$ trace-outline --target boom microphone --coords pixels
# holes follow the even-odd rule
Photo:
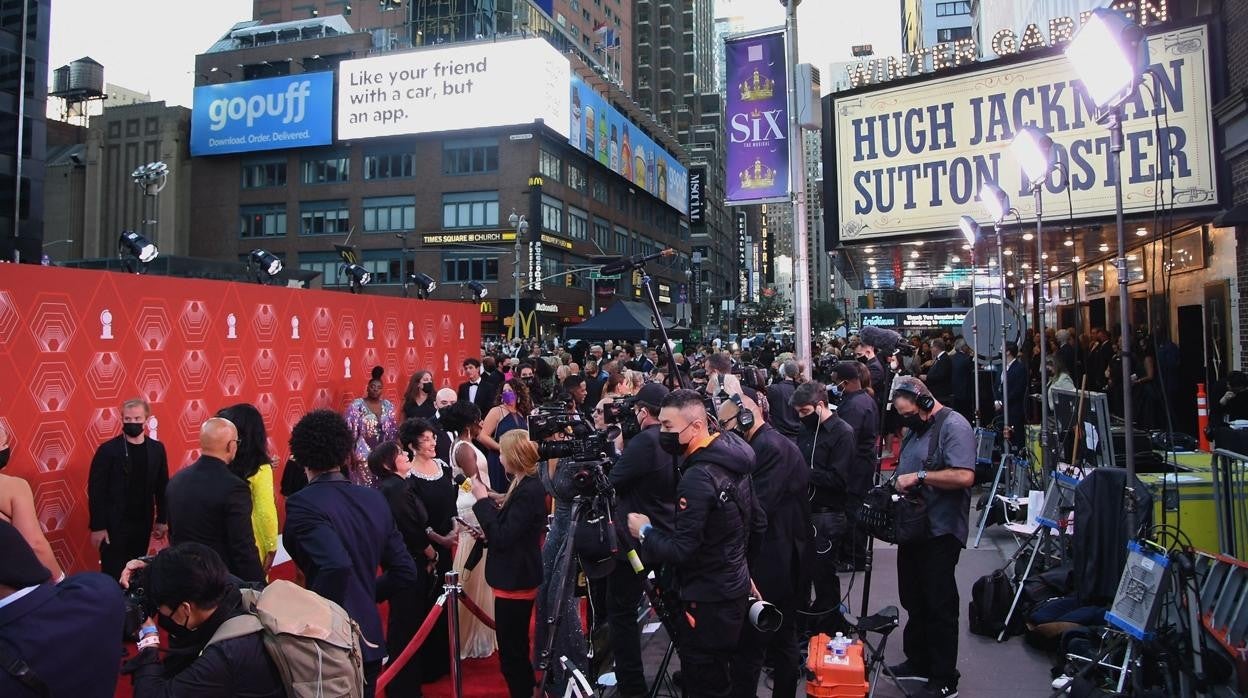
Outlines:
[[[591,261],[603,264],[599,274],[606,276],[613,276],[638,267],[650,261],[663,257],[675,255],[675,249],[667,248],[658,252],[646,255],[635,255],[628,257],[596,257]]]

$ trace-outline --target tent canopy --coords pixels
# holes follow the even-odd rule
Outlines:
[[[620,300],[587,321],[565,329],[564,340],[615,341],[646,341],[651,344],[661,341],[662,335],[652,322],[652,313],[647,304]],[[665,322],[669,338],[683,336],[688,331]]]

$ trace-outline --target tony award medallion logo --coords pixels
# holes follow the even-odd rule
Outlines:
[[[113,318],[110,310],[106,308],[100,313],[99,319],[101,324],[101,329],[100,340],[110,340],[114,339],[112,331],[112,324]]]

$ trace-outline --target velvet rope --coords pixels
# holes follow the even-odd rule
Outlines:
[[[377,691],[381,693],[399,671],[403,669],[430,634],[439,617],[443,611],[447,597],[445,593],[440,596],[415,635],[402,652],[395,660],[389,663],[384,671],[377,680]]]
[[[492,630],[495,630],[495,622],[468,596],[466,592],[461,589],[459,593],[459,598],[463,605],[468,610],[484,624]]]

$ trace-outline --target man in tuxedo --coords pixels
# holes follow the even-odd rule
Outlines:
[[[167,485],[171,543],[198,542],[214,550],[226,564],[232,574],[246,582],[265,582],[265,577],[257,551],[251,519],[252,503],[248,484],[229,471],[228,464],[236,457],[238,449],[238,433],[234,424],[224,418],[211,418],[201,426],[200,436],[201,458],[176,474]]]
[[[1089,348],[1086,369],[1087,390],[1102,392],[1106,389],[1108,381],[1106,373],[1113,361],[1114,349],[1108,333],[1102,328],[1098,327],[1092,330],[1093,341]]]
[[[504,381],[503,373],[498,369],[496,358],[488,355],[482,358],[481,373],[481,378],[482,382],[488,382],[494,386],[496,392]]]
[[[446,429],[441,426],[441,412],[457,401],[457,392],[449,388],[442,388],[435,394],[435,418],[433,422],[437,439],[435,448],[437,457],[443,461],[449,463],[449,454],[454,438]]]
[[[1024,447],[1025,439],[1025,404],[1027,392],[1027,372],[1023,364],[1018,359],[1018,345],[1014,342],[1006,342],[1005,347],[1006,364],[1002,381],[994,383],[995,405],[997,411],[1003,411],[1004,403],[1008,403],[1004,424],[1011,430],[1009,437],[1011,443],[1017,451]]]
[[[937,400],[946,404],[952,404],[953,380],[952,364],[951,359],[946,352],[946,346],[943,340],[938,337],[930,341],[931,349],[934,353],[933,361],[926,375],[922,379]]]
[[[963,338],[960,337],[954,341],[954,350],[947,360],[950,362],[950,373],[952,404],[953,408],[973,425],[977,423],[977,417],[974,413],[975,409],[975,364],[971,348]]]
[[[92,546],[99,550],[101,571],[116,579],[128,561],[146,555],[153,531],[161,539],[167,532],[166,486],[169,479],[166,450],[161,443],[146,436],[145,425],[151,413],[147,401],[138,398],[125,401],[121,408],[122,434],[100,445],[90,465],[88,485],[88,502]]]
[[[462,365],[468,380],[460,385],[458,389],[458,400],[471,402],[477,405],[483,415],[487,413],[493,406],[493,400],[497,386],[489,381],[482,380],[481,372],[482,362],[476,358],[470,357],[465,359]]]

